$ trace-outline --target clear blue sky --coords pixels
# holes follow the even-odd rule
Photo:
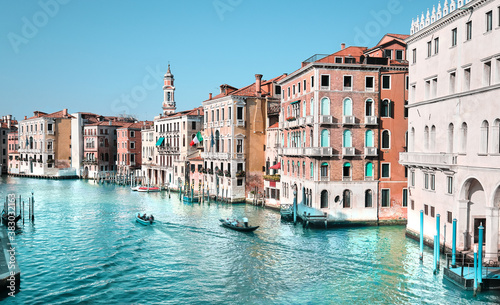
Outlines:
[[[0,91],[1,115],[12,114],[18,119],[32,115],[34,110],[50,112],[68,108],[70,112],[92,112],[106,115],[131,114],[142,120],[151,119],[160,112],[163,99],[162,80],[169,61],[175,78],[177,110],[186,110],[201,105],[210,92],[217,93],[220,84],[227,83],[237,88],[254,82],[254,74],[263,74],[265,80],[300,68],[300,62],[317,53],[332,53],[340,49],[340,43],[373,47],[385,33],[409,34],[411,21],[438,1],[423,0],[343,1],[320,0],[316,1],[214,0],[169,1],[165,0],[134,1],[130,0],[0,0]]]

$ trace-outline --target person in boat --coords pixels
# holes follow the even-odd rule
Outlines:
[[[236,219],[233,219],[233,220],[230,224],[234,226],[237,226],[238,222]]]
[[[147,220],[147,215],[144,213],[142,218],[143,220]]]
[[[245,227],[248,227],[248,219],[246,217],[242,217],[244,218],[242,219]]]
[[[149,218],[150,221],[154,221],[154,217],[151,213],[151,216]]]

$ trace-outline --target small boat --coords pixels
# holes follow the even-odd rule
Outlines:
[[[251,232],[260,227],[258,226],[239,227],[238,226],[232,225],[229,221],[222,219],[219,220],[223,226],[237,231],[250,232]]]
[[[140,215],[136,215],[136,222],[141,223],[139,224],[146,225],[144,226],[150,225],[154,223],[154,216],[153,219],[151,219],[145,220],[140,217],[138,216]]]
[[[141,187],[139,186],[134,186],[136,187],[131,187],[131,190],[134,191],[139,191],[137,190]]]
[[[139,192],[159,192],[160,190],[160,188],[156,187],[140,187],[136,190]]]

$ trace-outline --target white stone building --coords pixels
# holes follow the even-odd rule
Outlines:
[[[447,1],[412,22],[411,35],[407,40],[410,75],[409,120],[409,151],[400,155],[400,163],[408,167],[409,183],[408,233],[417,235],[420,231],[419,219],[420,210],[424,210],[424,237],[431,240],[436,233],[436,215],[441,214],[441,243],[446,238],[446,246],[451,248],[452,234],[452,219],[457,218],[457,250],[470,250],[478,238],[478,227],[481,223],[485,226],[484,261],[498,261],[500,188],[500,113],[498,113],[500,89],[500,2],[489,0]],[[444,224],[447,229],[444,237]]]

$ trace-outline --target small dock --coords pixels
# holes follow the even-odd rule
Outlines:
[[[445,267],[443,274],[446,279],[458,286],[466,290],[474,290],[474,266],[459,266],[457,267],[451,267],[449,268]],[[496,290],[500,289],[500,267],[490,267],[484,266],[482,274],[482,285],[481,290]]]

